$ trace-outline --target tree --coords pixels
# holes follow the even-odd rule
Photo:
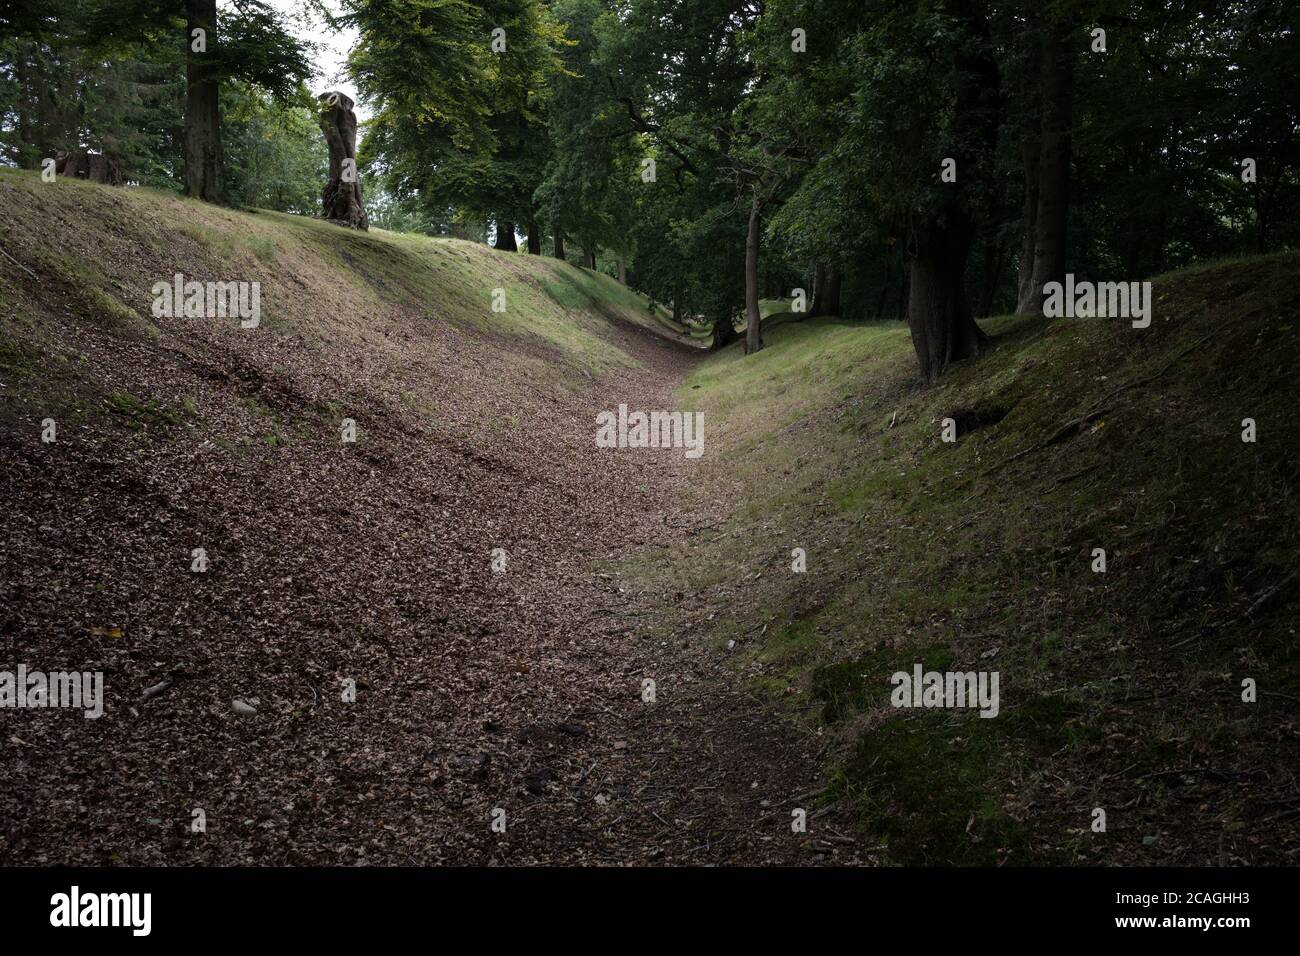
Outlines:
[[[1041,26],[1040,48],[1034,62],[1038,70],[1037,87],[1041,92],[1041,101],[1037,110],[1038,128],[1028,131],[1023,149],[1025,169],[1024,241],[1022,246],[1021,281],[1018,312],[1040,311],[1044,287],[1048,282],[1063,282],[1066,271],[1067,217],[1069,208],[1074,66],[1077,43],[1072,35],[1076,32],[1072,18],[1057,18]]]
[[[750,203],[729,157],[737,134],[737,110],[755,79],[752,58],[743,47],[742,38],[762,14],[759,4],[745,0],[635,0],[598,20],[599,46],[594,62],[604,70],[612,99],[623,117],[623,134],[644,136],[648,157],[655,160],[656,177],[637,190],[637,215],[651,224],[648,229],[637,228],[635,280],[659,299],[687,303],[688,314],[704,316],[713,326],[715,347],[735,341],[734,318],[744,303],[746,246]]]
[[[601,38],[597,26],[607,9],[602,0],[561,0],[551,7],[551,17],[564,26],[567,43],[560,51],[561,67],[552,77],[547,106],[549,141],[545,174],[534,194],[537,214],[550,223],[553,234],[566,235],[585,250],[609,249],[620,262],[633,256],[632,225],[640,182],[641,160],[649,155],[647,138],[629,127],[621,105],[612,97],[611,77],[598,60]]]
[[[979,218],[988,208],[1001,110],[1001,77],[995,57],[992,11],[982,0],[949,0],[919,7],[889,0],[872,5],[869,26],[851,40],[847,53],[858,63],[846,134],[872,182],[877,217],[885,221],[896,217],[905,221],[909,273],[907,317],[922,376],[932,383],[950,363],[978,355],[984,336],[975,323],[966,290],[966,270]]]
[[[178,166],[174,150],[183,93],[180,50],[155,43],[117,48],[111,61],[88,47],[81,28],[82,18],[96,8],[87,0],[51,0],[36,10],[11,12],[7,21],[11,35],[0,42],[0,158],[19,166],[32,169],[62,153],[86,152],[101,153],[130,180],[157,186],[167,186]]]
[[[280,103],[263,90],[241,81],[231,81],[223,86],[221,103],[223,148],[225,157],[223,193],[233,204],[310,216],[318,214],[321,186],[328,174],[328,154],[317,124],[316,100],[303,86],[291,100]]]
[[[262,89],[280,101],[289,100],[312,72],[308,60],[310,47],[288,33],[282,16],[260,0],[236,0],[232,9],[220,10],[217,0],[184,0],[183,6],[175,0],[88,0],[79,36],[88,51],[110,57],[159,42],[174,43],[184,51],[186,87],[183,145],[183,178],[185,194],[216,203],[224,199],[224,159],[221,124],[221,89],[228,81],[242,81]]]
[[[557,48],[563,44],[563,32],[538,0],[500,0],[479,4],[426,0],[398,4],[390,0],[347,0],[340,22],[357,28],[361,36],[348,61],[355,81],[376,110],[361,153],[385,172],[389,192],[420,196],[433,215],[451,206],[461,218],[494,222],[498,248],[514,249],[517,224],[531,225],[537,218],[533,198],[546,164],[548,135],[545,112],[550,76],[558,67]]]

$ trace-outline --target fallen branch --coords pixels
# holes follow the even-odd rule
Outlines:
[[[1269,601],[1283,588],[1292,582],[1300,572],[1293,571],[1263,593],[1247,610],[1244,614],[1230,623],[1235,624],[1246,618],[1250,618],[1265,604]]]
[[[1280,697],[1295,702],[1300,703],[1300,697],[1280,692],[1268,690],[1261,690],[1260,693],[1266,696],[1275,697]]]
[[[39,278],[36,273],[10,255],[9,253],[2,248],[0,248],[0,254],[3,254],[8,260],[22,269],[34,278]]]

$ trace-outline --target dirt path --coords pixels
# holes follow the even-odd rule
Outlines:
[[[509,852],[498,846],[495,856],[509,862],[519,852],[539,861],[697,864],[809,863],[854,859],[843,836],[814,825],[824,836],[812,839],[791,833],[791,809],[810,806],[806,795],[817,789],[815,745],[774,713],[771,705],[750,695],[716,648],[679,629],[672,641],[650,635],[655,614],[677,606],[694,588],[663,595],[615,570],[553,594],[560,601],[554,626],[570,632],[577,653],[602,690],[564,704],[573,709],[555,733],[539,733],[546,752],[533,754],[545,767],[560,761],[567,771],[560,786],[526,801],[528,819],[536,823]],[[594,461],[603,476],[601,505],[618,533],[605,545],[610,559],[645,548],[690,548],[691,533],[719,516],[682,511],[680,494],[695,466],[678,451],[614,451],[591,448],[592,425],[576,453]],[[622,374],[599,384],[588,397],[588,422],[596,413],[626,403],[630,409],[672,409],[678,406],[673,391],[692,360],[688,351],[651,347],[642,353],[650,366],[646,374]],[[654,681],[654,703],[642,700],[645,680]],[[725,602],[709,610],[727,614]],[[580,620],[589,626],[570,630]]]
[[[647,637],[657,607],[682,598],[641,593],[615,569],[617,560],[645,546],[676,548],[713,516],[684,514],[676,502],[690,465],[678,451],[616,451],[594,448],[595,411],[618,407],[673,409],[672,389],[694,358],[680,345],[632,326],[614,331],[648,366],[595,382],[583,393],[495,388],[496,346],[446,334],[384,364],[351,367],[310,348],[248,354],[198,336],[158,350],[86,330],[72,333],[94,372],[139,394],[195,395],[195,416],[159,422],[132,408],[123,428],[94,419],[68,422],[56,444],[39,443],[39,408],[7,413],[0,496],[14,505],[5,525],[0,581],[5,668],[104,672],[105,716],[92,721],[70,711],[0,710],[0,863],[285,864],[782,863],[848,860],[853,849],[822,825],[816,837],[791,833],[790,810],[815,788],[815,745],[746,693],[719,654],[687,633],[658,643]],[[336,416],[320,412],[323,399],[356,411],[363,440],[340,446]],[[193,548],[204,547],[211,564],[200,574],[191,569]],[[505,549],[506,571],[492,573],[491,550]],[[433,414],[407,407],[415,386]],[[232,698],[251,700],[256,716],[235,713]],[[644,679],[655,680],[656,702],[642,701]],[[491,829],[495,809],[505,810],[505,834]],[[263,432],[265,442],[232,439]]]

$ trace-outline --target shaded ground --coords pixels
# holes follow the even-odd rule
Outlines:
[[[718,648],[734,641],[736,664],[757,692],[781,698],[829,746],[827,802],[847,804],[884,863],[1020,865],[1294,865],[1300,858],[1300,507],[1300,437],[1291,426],[1300,308],[1300,256],[1290,253],[1206,265],[1154,279],[1152,325],[1137,331],[1128,322],[1007,317],[984,321],[992,346],[978,361],[959,365],[934,387],[916,388],[914,350],[902,323],[803,322],[779,325],[756,356],[725,354],[695,368],[680,394],[714,423],[717,436],[689,495],[736,502],[724,520],[667,560],[642,562],[649,580],[691,580],[703,596],[735,595],[730,615],[694,611],[692,631]],[[1000,716],[985,721],[967,709],[892,707],[892,674],[920,662],[926,670],[1000,673]],[[794,547],[806,551],[806,573],[790,571]],[[946,417],[957,421],[957,441],[940,440]],[[1257,442],[1242,441],[1245,419],[1258,425]]]
[[[32,219],[4,234],[4,248],[42,277],[34,283],[6,264],[18,298],[5,301],[8,329],[0,407],[0,497],[6,502],[0,559],[0,669],[103,671],[106,714],[96,721],[70,711],[0,709],[0,863],[295,864],[761,863],[850,859],[846,840],[819,817],[808,836],[791,833],[790,809],[817,786],[815,745],[734,685],[715,652],[682,633],[653,642],[642,625],[647,601],[607,567],[648,542],[670,549],[711,516],[684,512],[675,496],[689,464],[678,451],[642,452],[595,449],[595,411],[618,407],[675,408],[670,391],[697,354],[635,325],[589,326],[630,360],[578,376],[555,346],[443,322],[439,303],[382,297],[350,320],[293,310],[319,308],[317,294],[283,298],[270,334],[246,334],[232,324],[161,320],[88,303],[87,286],[119,291],[130,307],[138,283],[202,261],[197,252],[118,235],[104,209],[98,235],[69,234],[61,249],[96,248],[94,283],[78,284],[41,256]],[[319,293],[325,282],[283,245],[263,281]],[[342,418],[357,420],[358,442],[340,442]],[[39,440],[46,415],[59,422],[56,443]],[[506,833],[490,831],[492,809],[506,810]],[[208,570],[192,572],[192,549],[206,550]],[[506,551],[506,572],[492,573],[492,550]],[[656,703],[642,702],[643,679],[656,681]],[[256,716],[235,713],[232,698],[253,702]],[[206,833],[191,833],[195,809],[206,815]],[[146,701],[143,690],[172,682]],[[341,699],[354,680],[356,702]]]

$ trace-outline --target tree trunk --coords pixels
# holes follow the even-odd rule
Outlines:
[[[811,308],[808,313],[809,317],[816,317],[825,314],[823,306],[823,299],[825,292],[826,266],[818,262],[815,267]]]
[[[1022,158],[1024,177],[1024,199],[1022,209],[1023,231],[1019,264],[1018,281],[1017,314],[1024,314],[1036,311],[1040,304],[1041,289],[1036,292],[1034,285],[1034,261],[1037,236],[1036,226],[1039,197],[1039,181],[1041,142],[1037,131],[1027,136],[1022,146]]]
[[[500,219],[496,220],[496,234],[494,244],[494,248],[502,251],[517,252],[518,248],[514,230],[514,222],[505,220]]]
[[[323,106],[318,120],[329,150],[329,178],[321,193],[324,219],[368,231],[368,218],[364,207],[356,159],[356,139],[357,123],[352,100],[341,92],[328,92],[317,97]]]
[[[720,349],[735,342],[738,337],[730,313],[726,310],[715,318],[713,324],[713,334],[712,349]]]
[[[842,311],[841,298],[841,284],[842,274],[836,266],[827,266],[825,276],[825,291],[822,297],[822,314],[828,316],[840,316]]]
[[[748,223],[745,265],[746,354],[752,354],[763,349],[758,286],[758,263],[761,222],[761,203],[755,186]]]
[[[626,261],[621,258],[617,260],[617,273],[618,281],[625,286],[627,283],[627,274]]]
[[[562,260],[566,259],[564,245],[563,232],[557,225],[553,230],[553,256],[558,259]]]
[[[883,319],[884,317],[888,294],[890,288],[894,261],[893,249],[891,248],[885,260],[885,267],[884,276],[874,318]]]
[[[220,130],[219,91],[221,86],[214,66],[215,54],[217,10],[216,0],[186,0],[186,105],[184,129],[184,179],[186,195],[215,203],[222,201],[223,157]],[[197,27],[206,31],[207,53],[194,52],[194,32]]]
[[[71,153],[61,154],[56,158],[55,171],[58,176],[86,179],[90,181],[109,185],[120,186],[125,182],[120,167],[110,158],[100,153],[91,153],[85,150],[78,150]]]
[[[1003,266],[1004,255],[1003,244],[995,226],[987,230],[983,245],[983,262],[981,295],[976,313],[980,318],[992,315]]]
[[[1073,67],[1073,52],[1063,35],[1063,28],[1054,28],[1044,38],[1042,66],[1043,123],[1035,232],[1036,236],[1032,290],[1034,302],[1029,311],[1040,311],[1044,287],[1047,282],[1064,281],[1066,262],[1066,237],[1071,149]]]
[[[32,169],[40,169],[42,158],[33,143],[32,119],[30,109],[30,98],[31,93],[27,68],[27,54],[28,42],[17,42],[14,60],[16,95],[17,132],[18,144],[15,159],[19,168]]]
[[[973,232],[968,215],[949,207],[943,214],[934,216],[914,230],[908,304],[908,322],[923,377],[927,383],[933,383],[950,363],[978,355],[983,336],[972,317],[963,282]]]
[[[527,241],[527,250],[529,254],[536,255],[541,255],[541,233],[540,228],[535,219],[530,219],[528,224]]]
[[[594,271],[597,267],[596,262],[596,254],[594,250],[584,249],[584,259],[586,267]]]

